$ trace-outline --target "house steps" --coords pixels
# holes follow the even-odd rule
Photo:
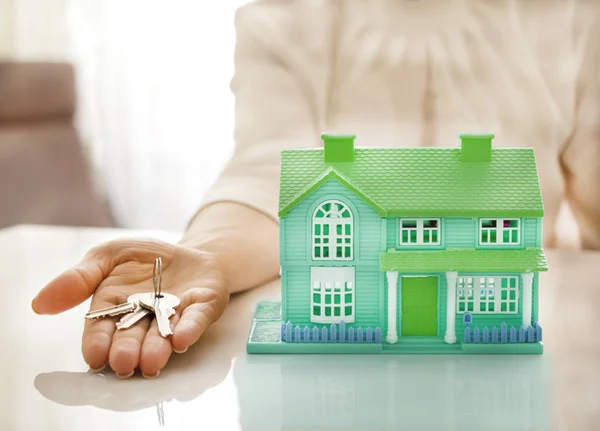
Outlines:
[[[451,344],[446,344],[442,338],[432,337],[401,337],[396,344],[383,344],[383,353],[423,354],[452,354],[463,353],[461,347],[461,343]]]

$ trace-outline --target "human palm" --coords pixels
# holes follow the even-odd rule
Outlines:
[[[218,256],[186,247],[157,241],[117,240],[99,246],[89,251],[79,264],[61,274],[42,289],[31,305],[38,314],[56,314],[67,310],[81,303],[92,295],[90,310],[107,307],[125,302],[132,293],[153,292],[153,270],[156,257],[161,257],[163,265],[162,278],[162,291],[176,295],[181,301],[170,320],[174,335],[168,338],[160,336],[155,318],[145,318],[128,329],[116,330],[115,324],[119,317],[86,321],[82,339],[82,352],[85,360],[93,370],[101,369],[108,363],[118,376],[129,377],[138,366],[146,377],[156,376],[166,365],[173,351],[183,352],[196,342],[209,325],[220,317],[226,306],[229,297],[223,262]]]

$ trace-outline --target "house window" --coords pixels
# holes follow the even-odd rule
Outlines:
[[[354,280],[354,267],[312,267],[311,271],[310,292],[311,322],[318,323],[335,323],[343,320],[348,323],[354,322],[355,289]]]
[[[457,313],[462,313],[469,312],[475,314],[498,313],[513,314],[518,312],[518,277],[512,276],[491,277],[487,276],[464,275],[457,278]]]
[[[461,313],[468,312],[473,312],[474,308],[474,291],[473,287],[474,283],[474,277],[458,277],[457,282],[457,312]]]
[[[440,245],[440,219],[399,219],[399,227],[400,245]]]
[[[353,257],[353,218],[350,209],[342,202],[333,200],[329,200],[321,204],[314,212],[312,227],[313,260],[351,260]]]
[[[500,312],[507,313],[516,313],[518,309],[518,277],[502,277],[501,280],[500,305]]]
[[[518,245],[520,242],[520,219],[480,219],[480,245]]]

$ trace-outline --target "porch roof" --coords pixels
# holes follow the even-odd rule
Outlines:
[[[547,271],[547,263],[543,250],[539,248],[528,248],[515,250],[448,249],[440,251],[399,251],[393,250],[381,253],[380,258],[381,269],[385,271],[389,270],[413,273],[424,273],[453,271],[464,272],[532,272]]]

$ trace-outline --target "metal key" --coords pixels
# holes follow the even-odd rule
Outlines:
[[[164,293],[157,295],[151,292],[140,297],[139,300],[140,305],[154,312],[160,334],[165,338],[173,334],[170,324],[169,317],[174,314],[174,310],[180,303],[180,299],[176,296],[168,293]]]
[[[122,317],[116,325],[117,329],[126,329],[130,327],[147,316],[153,312],[147,308],[142,306],[139,302],[139,297],[145,294],[134,294],[129,297],[128,301],[135,304],[135,309],[130,313]],[[171,308],[169,311],[169,318],[175,313],[175,310]]]
[[[133,294],[128,298],[128,302],[134,304],[134,310],[132,314],[122,317],[117,324],[117,329],[125,329],[130,327],[151,313],[153,311],[141,306],[138,299],[145,294]],[[153,271],[154,296],[158,296],[161,292],[162,286],[162,259],[159,257],[155,259]]]
[[[129,313],[135,309],[135,305],[129,302],[121,304],[100,309],[91,311],[86,314],[85,318],[90,320],[100,318],[107,317],[111,317],[127,313]]]
[[[139,321],[151,313],[151,311],[146,308],[142,307],[139,303],[139,297],[144,294],[133,294],[128,298],[128,302],[132,303],[135,307],[133,311],[128,314],[123,316],[116,325],[117,329],[126,329],[132,326]]]
[[[162,260],[159,256],[155,261],[153,276],[154,292],[143,295],[137,299],[140,305],[154,312],[160,334],[165,338],[172,334],[169,318],[175,313],[174,309],[178,306],[180,302],[178,297],[170,294],[162,294]]]

